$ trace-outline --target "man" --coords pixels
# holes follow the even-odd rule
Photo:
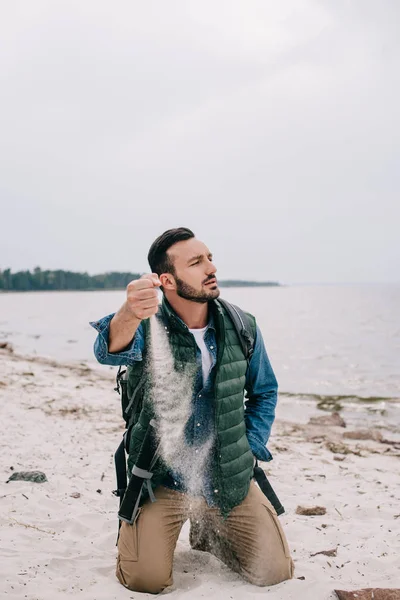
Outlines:
[[[191,520],[190,542],[193,548],[210,551],[250,582],[260,586],[272,585],[293,577],[293,566],[286,539],[273,507],[252,479],[255,459],[268,462],[272,457],[266,447],[274,417],[277,397],[277,383],[266,353],[261,333],[252,316],[248,315],[253,327],[254,347],[250,362],[246,362],[238,335],[226,310],[217,299],[220,295],[212,256],[208,248],[187,228],[167,230],[150,247],[148,258],[152,273],[128,284],[126,300],[118,312],[92,324],[99,333],[95,343],[95,354],[100,363],[114,365],[129,365],[129,392],[140,395],[138,414],[134,421],[129,447],[128,470],[132,469],[153,414],[148,385],[141,385],[149,371],[146,367],[148,339],[148,319],[156,314],[165,327],[177,370],[184,364],[193,363],[196,373],[193,390],[192,413],[185,428],[188,447],[194,451],[208,439],[213,440],[210,463],[201,481],[201,493],[196,497],[190,497],[183,480],[166,465],[159,464],[151,480],[156,500],[145,499],[133,525],[122,521],[118,543],[117,577],[123,585],[134,591],[158,593],[172,584],[173,555],[182,525],[187,519]],[[163,291],[163,303],[159,306],[158,287]],[[247,397],[244,410],[244,391]]]

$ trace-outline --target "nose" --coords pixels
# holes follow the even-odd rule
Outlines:
[[[207,275],[215,274],[217,271],[217,269],[212,261],[213,260],[209,260],[208,262],[207,269],[206,268]]]

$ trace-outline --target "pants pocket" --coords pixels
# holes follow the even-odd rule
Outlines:
[[[119,535],[118,544],[118,558],[119,562],[129,561],[130,562],[137,562],[139,558],[139,518],[142,509],[139,509],[138,513],[133,524],[131,525],[125,522],[122,522]]]
[[[264,506],[268,512],[270,516],[272,522],[275,529],[286,558],[290,558],[290,552],[287,540],[275,511],[272,506],[269,506],[265,503]]]

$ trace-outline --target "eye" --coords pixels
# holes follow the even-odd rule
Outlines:
[[[198,259],[196,262],[192,263],[191,267],[192,266],[196,266],[195,265],[199,264],[200,261]]]

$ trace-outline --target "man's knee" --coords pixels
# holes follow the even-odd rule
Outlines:
[[[128,561],[121,561],[119,556],[117,562],[116,575],[121,584],[125,587],[133,591],[139,592],[156,594],[161,592],[172,583],[171,573],[164,572],[160,569],[156,570],[149,565],[148,567],[139,566],[138,562]]]
[[[262,587],[271,586],[281,583],[292,578],[294,574],[294,564],[291,558],[286,558],[286,561],[280,561],[274,564],[268,564],[260,565],[250,572],[243,573],[243,575],[248,581],[254,585]]]

